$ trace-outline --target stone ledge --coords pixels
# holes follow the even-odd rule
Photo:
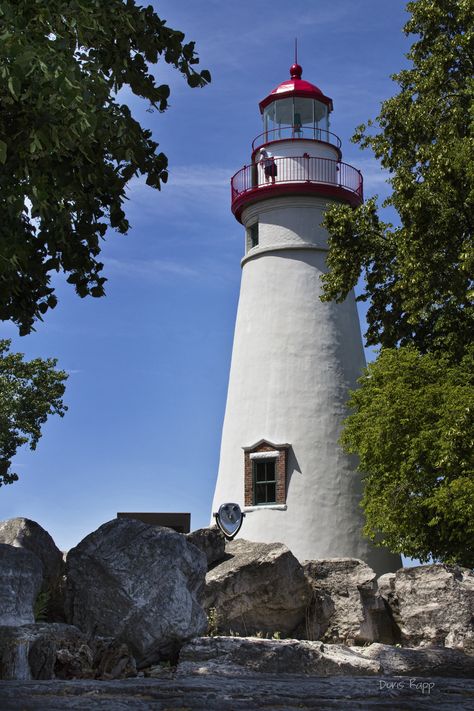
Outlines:
[[[225,676],[242,676],[251,673],[303,675],[318,677],[343,676],[392,675],[430,677],[434,675],[458,678],[474,678],[474,657],[452,649],[431,647],[419,648],[406,648],[376,643],[363,647],[351,647],[340,644],[328,644],[317,641],[304,641],[292,639],[277,640],[254,637],[236,637],[219,636],[196,638],[182,647],[176,674],[184,676],[214,674]]]

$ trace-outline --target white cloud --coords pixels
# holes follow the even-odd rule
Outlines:
[[[170,171],[169,185],[189,189],[196,189],[210,191],[229,189],[230,178],[234,171],[230,169],[215,166],[201,165],[191,165],[189,166],[181,166]]]
[[[163,186],[160,193],[147,186],[144,177],[133,180],[130,184],[128,190],[128,197],[130,201],[126,207],[133,223],[133,211],[138,212],[141,217],[163,217],[179,220],[180,224],[195,221],[192,217],[197,214],[218,217],[227,216],[229,210],[230,178],[235,171],[231,169],[210,165],[191,165],[174,167],[170,170],[168,182]]]
[[[171,260],[154,259],[150,260],[129,260],[125,261],[113,258],[107,258],[107,272],[114,273],[134,278],[136,277],[153,279],[168,275],[175,277],[182,277],[186,278],[199,276],[199,271],[179,262]]]

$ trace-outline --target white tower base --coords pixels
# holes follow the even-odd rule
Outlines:
[[[241,220],[248,227],[258,220],[259,246],[249,250],[243,261],[242,281],[236,324],[218,476],[213,505],[213,513],[225,502],[232,501],[240,504],[246,515],[239,536],[250,540],[285,543],[300,560],[334,557],[353,557],[363,559],[379,574],[398,569],[401,565],[400,557],[373,545],[362,535],[363,517],[359,503],[362,487],[355,460],[344,453],[338,443],[349,390],[354,388],[365,364],[355,300],[353,294],[342,304],[320,302],[321,275],[325,270],[327,236],[320,225],[329,201],[323,197],[294,195],[264,200],[245,208]],[[245,502],[244,447],[250,447],[263,439],[271,443],[288,443],[284,503],[253,505]]]

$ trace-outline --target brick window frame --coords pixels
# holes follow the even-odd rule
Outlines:
[[[263,506],[272,504],[256,504],[254,498],[254,475],[253,460],[261,458],[276,459],[275,471],[276,475],[276,498],[275,505],[286,505],[287,473],[287,457],[290,444],[275,444],[266,440],[260,440],[259,442],[247,447],[243,447],[244,453],[244,502],[245,506]]]

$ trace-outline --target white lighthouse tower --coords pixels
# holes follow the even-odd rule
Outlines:
[[[325,209],[333,203],[347,203],[355,207],[363,201],[361,172],[341,161],[341,140],[328,130],[332,101],[319,88],[302,79],[302,67],[295,63],[290,70],[291,78],[277,86],[260,104],[264,132],[253,141],[251,162],[232,177],[232,212],[245,228],[245,254],[242,260],[242,278],[213,511],[228,500],[239,503],[246,515],[239,535],[248,540],[285,543],[300,560],[333,557],[356,557],[364,560],[380,574],[401,567],[400,557],[374,546],[362,536],[361,483],[354,459],[343,452],[338,443],[349,390],[355,386],[365,364],[355,300],[352,293],[342,304],[320,302],[321,275],[326,270],[327,234],[321,225]]]

